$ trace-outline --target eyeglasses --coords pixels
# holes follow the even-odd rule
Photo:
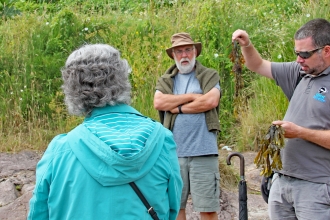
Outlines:
[[[191,53],[194,49],[194,47],[190,47],[192,48],[187,48],[184,50],[173,50],[173,52],[177,55],[181,56],[183,53],[184,52],[186,53],[184,54],[190,55],[188,54],[192,54]]]
[[[297,56],[302,57],[300,58],[306,59],[310,58],[313,54],[319,50],[324,48],[326,46],[322,46],[324,47],[317,48],[313,50],[307,51],[303,51],[297,52],[295,49],[294,52],[296,55]]]

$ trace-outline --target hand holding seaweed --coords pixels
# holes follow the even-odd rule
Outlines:
[[[280,154],[281,149],[284,147],[285,140],[284,135],[284,131],[282,127],[278,125],[274,125],[272,124],[269,128],[267,133],[264,138],[261,142],[260,148],[258,153],[254,160],[254,162],[258,169],[261,165],[262,169],[260,175],[264,175],[265,177],[269,177],[272,173],[273,168],[274,169],[281,170],[282,168],[282,163],[281,159]]]

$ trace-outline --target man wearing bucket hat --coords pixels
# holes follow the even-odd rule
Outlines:
[[[161,114],[161,120],[164,126],[172,131],[177,145],[177,152],[179,159],[181,176],[184,182],[184,186],[181,197],[181,205],[178,219],[186,219],[185,209],[189,193],[191,194],[194,210],[200,212],[201,219],[218,219],[217,211],[220,211],[219,197],[220,193],[219,182],[220,177],[218,159],[217,134],[220,129],[219,118],[220,87],[219,82],[219,75],[217,71],[203,66],[196,58],[200,55],[203,45],[199,42],[194,42],[188,33],[177,33],[172,36],[171,40],[172,46],[166,50],[169,57],[175,61],[175,64],[170,67],[158,80],[154,97],[154,106]]]

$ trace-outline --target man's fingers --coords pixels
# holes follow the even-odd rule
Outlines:
[[[283,121],[277,120],[275,121],[274,121],[271,123],[275,125],[279,125],[283,124]]]

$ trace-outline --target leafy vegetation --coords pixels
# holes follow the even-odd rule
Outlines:
[[[282,127],[281,126],[272,124],[269,128],[267,133],[265,137],[263,138],[259,144],[260,146],[260,150],[259,150],[257,155],[254,160],[254,165],[255,163],[258,168],[262,168],[260,175],[267,177],[271,176],[271,175],[274,171],[275,170],[281,170],[282,168],[282,162],[280,154],[281,149],[283,148],[285,144],[284,131]]]
[[[66,58],[73,50],[86,43],[106,43],[118,48],[132,67],[131,81],[133,88],[132,94],[133,106],[145,115],[158,120],[158,115],[153,106],[153,97],[156,80],[173,62],[166,54],[165,49],[169,47],[171,34],[181,31],[189,32],[196,41],[202,42],[203,50],[199,59],[204,65],[219,70],[222,92],[220,121],[222,129],[218,142],[236,146],[236,150],[254,149],[254,144],[260,133],[266,131],[272,121],[283,117],[288,102],[274,82],[256,75],[243,68],[244,87],[240,92],[242,102],[239,109],[238,114],[234,114],[235,79],[229,55],[231,50],[231,35],[237,28],[247,30],[255,46],[264,58],[274,61],[290,61],[296,59],[293,50],[293,33],[307,20],[318,17],[329,19],[329,3],[325,0],[262,0],[258,1],[220,0],[192,1],[182,0],[139,0],[135,1],[125,0],[2,0],[0,6],[1,19],[0,28],[0,109],[0,151],[13,152],[27,149],[44,150],[52,138],[59,133],[67,132],[83,120],[69,115],[63,103],[63,95],[60,89],[61,83],[60,69],[64,64]]]

